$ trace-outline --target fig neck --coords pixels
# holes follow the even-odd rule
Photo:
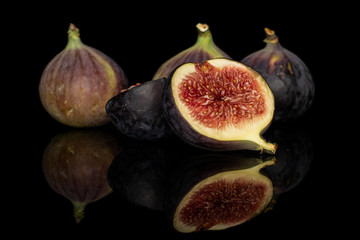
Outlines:
[[[78,202],[74,201],[72,202],[73,206],[73,215],[76,221],[76,223],[82,222],[81,221],[84,217],[84,213],[86,205],[86,203],[82,202]]]
[[[196,25],[196,26],[198,33],[198,37],[196,42],[195,45],[206,46],[215,44],[213,42],[213,41],[211,33],[207,24],[202,24],[200,23]]]
[[[266,39],[265,37],[264,41],[266,44],[266,45],[265,49],[271,51],[275,51],[283,49],[279,42],[279,40],[276,34],[275,35],[275,31],[268,29],[270,28],[265,28]]]
[[[81,41],[80,36],[79,30],[74,24],[70,24],[70,26],[68,32],[68,42],[66,46],[66,49],[73,49],[81,47],[83,45]]]

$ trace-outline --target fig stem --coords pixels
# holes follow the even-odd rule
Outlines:
[[[80,223],[81,221],[84,217],[84,213],[86,205],[86,203],[80,202],[72,202],[73,206],[73,215],[75,219],[76,223]]]
[[[270,28],[265,28],[266,39],[264,39],[264,42],[269,43],[270,43],[274,44],[278,42],[278,38],[275,33],[275,31],[268,29]]]
[[[66,49],[70,49],[77,48],[83,45],[82,44],[80,37],[79,29],[72,23],[71,22],[68,31],[68,42],[66,48]]]
[[[207,24],[199,23],[196,26],[196,27],[198,31],[198,36],[196,44],[203,45],[213,44],[212,36],[210,30],[209,31],[209,26]]]

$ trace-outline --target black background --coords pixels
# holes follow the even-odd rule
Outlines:
[[[4,38],[11,53],[5,70],[10,76],[6,82],[15,93],[11,99],[4,99],[7,110],[3,129],[11,131],[11,135],[6,137],[8,146],[6,145],[4,159],[10,166],[2,171],[11,175],[5,182],[7,191],[3,195],[10,202],[3,207],[11,209],[7,223],[30,235],[45,236],[62,234],[73,236],[111,235],[117,237],[165,236],[174,239],[224,238],[231,236],[291,238],[295,237],[306,237],[314,233],[322,235],[343,232],[338,222],[346,218],[341,214],[347,211],[340,193],[348,195],[347,190],[342,182],[347,166],[338,162],[350,161],[344,155],[343,141],[338,141],[345,130],[339,127],[338,115],[345,115],[342,100],[349,97],[341,89],[347,78],[337,74],[344,63],[337,63],[339,52],[345,51],[338,43],[349,35],[351,19],[346,15],[340,21],[338,16],[345,11],[336,7],[316,8],[310,5],[268,5],[239,3],[236,7],[226,3],[203,3],[198,6],[193,3],[142,4],[115,5],[103,2],[91,5],[60,4],[22,7],[36,9],[25,13],[15,12],[6,21]],[[234,59],[239,61],[249,54],[264,47],[264,26],[275,30],[283,46],[298,55],[308,66],[314,78],[316,89],[313,106],[299,122],[311,135],[315,151],[311,167],[305,179],[294,189],[281,196],[274,210],[260,216],[245,224],[225,231],[200,233],[187,235],[177,233],[171,228],[162,213],[133,205],[113,194],[97,202],[88,205],[85,219],[77,225],[72,216],[72,206],[70,202],[53,191],[46,182],[42,169],[42,154],[53,135],[73,129],[54,121],[42,107],[38,94],[38,86],[42,72],[48,62],[66,46],[68,23],[74,23],[80,30],[82,42],[100,50],[112,58],[122,67],[131,83],[149,81],[160,65],[169,58],[194,44],[197,36],[195,25],[200,22],[209,24],[215,43]],[[21,23],[13,22],[20,19]],[[345,178],[350,181],[350,176]]]

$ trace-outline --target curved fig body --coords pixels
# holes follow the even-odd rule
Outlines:
[[[212,150],[239,150],[243,149],[264,151],[270,153],[275,153],[276,145],[265,141],[261,136],[271,122],[274,110],[274,98],[270,89],[262,77],[252,69],[236,61],[225,59],[212,59],[201,63],[186,63],[175,69],[169,78],[163,94],[163,106],[166,117],[173,131],[182,139],[195,146]]]
[[[122,69],[109,57],[98,50],[88,46],[82,43],[79,36],[79,30],[71,23],[69,30],[69,39],[66,48],[56,56],[52,60],[45,68],[41,77],[39,88],[40,99],[44,107],[51,116],[63,124],[75,127],[91,127],[104,125],[110,121],[105,111],[105,105],[108,100],[119,93],[121,89],[127,87],[128,83],[127,79]]]
[[[165,200],[166,212],[172,221],[174,228],[180,232],[186,233],[203,230],[220,230],[232,227],[243,223],[251,219],[256,216],[264,210],[271,200],[273,196],[273,188],[271,180],[260,172],[261,169],[274,164],[275,159],[264,162],[260,159],[243,156],[237,156],[234,154],[207,154],[191,159],[190,168],[188,165],[178,169],[174,175],[169,187]]]
[[[112,122],[120,132],[127,136],[137,140],[156,140],[168,137],[172,135],[172,132],[163,114],[162,105],[162,94],[166,79],[157,79],[159,80],[150,81],[131,87],[127,90],[122,92],[108,101],[106,105],[106,111]]]
[[[202,62],[209,59],[222,57],[230,59],[230,56],[218,47],[214,42],[208,25],[199,23],[196,27],[198,31],[198,35],[196,43],[191,47],[184,50],[171,58],[161,65],[153,77],[153,80],[165,77],[168,77],[171,72],[177,67],[182,64],[189,62]]]
[[[255,52],[244,58],[241,62],[249,66],[260,73],[270,86],[275,98],[275,108],[274,121],[284,121],[297,118],[305,113],[309,109],[312,104],[314,96],[315,88],[312,76],[306,64],[295,54],[281,46],[274,31],[267,28],[265,30],[267,36],[266,36],[265,42],[267,43],[265,48]]]
[[[83,219],[86,205],[96,201],[108,195],[112,191],[107,181],[107,171],[116,154],[121,150],[121,146],[117,140],[109,133],[100,129],[84,129],[82,130],[75,130],[57,135],[51,139],[43,154],[42,166],[45,177],[51,188],[56,192],[71,201],[74,207],[74,217],[78,223]]]

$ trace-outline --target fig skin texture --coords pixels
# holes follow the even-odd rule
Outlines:
[[[285,121],[298,118],[304,114],[311,106],[314,98],[315,90],[315,85],[311,74],[305,63],[295,54],[281,46],[275,32],[265,27],[266,38],[265,40],[266,46],[264,49],[257,51],[244,58],[241,62],[249,66],[260,73],[270,86],[275,98],[275,106],[274,121]]]
[[[169,75],[175,68],[184,63],[191,62],[202,62],[214,58],[218,58],[222,57],[231,59],[231,57],[217,46],[214,42],[208,25],[206,24],[198,23],[196,26],[198,33],[197,41],[194,45],[189,48],[184,50],[171,58],[161,65],[153,77],[153,80],[159,79],[164,77],[168,77]]]
[[[168,191],[166,193],[164,204],[165,212],[176,230],[183,233],[187,233],[205,230],[223,230],[246,222],[253,218],[262,212],[271,201],[273,197],[273,187],[271,179],[261,173],[260,170],[267,166],[274,165],[276,160],[273,155],[269,161],[263,161],[259,158],[236,154],[220,153],[209,153],[197,156],[190,161],[174,169],[175,171],[169,183]]]
[[[277,146],[264,140],[261,135],[271,123],[274,110],[274,97],[265,80],[255,71],[243,64],[229,59],[212,59],[201,63],[187,63],[176,68],[170,76],[164,89],[163,98],[163,107],[167,121],[175,134],[188,143],[201,148],[218,151],[245,150],[263,151],[274,155]]]
[[[122,147],[121,143],[111,134],[103,129],[92,128],[90,129],[78,129],[63,133],[54,136],[46,147],[43,154],[42,165],[43,172],[50,187],[56,192],[72,202],[74,210],[74,218],[78,224],[84,217],[85,208],[87,204],[100,200],[112,192],[107,180],[107,172],[110,165],[116,155],[121,151]]]
[[[105,111],[105,105],[108,100],[119,93],[124,88],[128,87],[128,81],[122,69],[109,57],[98,50],[86,45],[81,42],[79,31],[73,24],[70,24],[68,35],[68,42],[66,48],[51,60],[44,70],[40,80],[39,89],[40,99],[47,112],[55,119],[63,124],[75,127],[91,127],[100,126],[111,122]]]
[[[130,88],[122,92],[108,101],[106,105],[106,111],[112,122],[121,133],[136,140],[156,140],[169,137],[173,135],[169,125],[165,119],[162,108],[162,98],[163,90],[166,80],[165,78],[152,81],[150,81],[130,87]]]

